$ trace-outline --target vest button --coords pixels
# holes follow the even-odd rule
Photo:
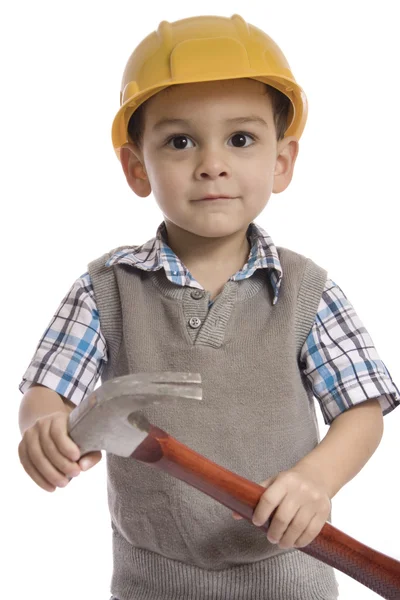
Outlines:
[[[196,289],[191,292],[191,297],[194,299],[199,299],[203,297],[204,295],[204,291],[197,289]]]
[[[191,328],[196,329],[201,326],[201,320],[197,317],[192,317],[189,321],[189,325]]]

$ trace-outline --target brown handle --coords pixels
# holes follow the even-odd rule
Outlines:
[[[250,521],[254,511],[265,488],[238,475],[216,464],[178,441],[163,430],[151,425],[149,435],[130,456],[170,474],[203,492]],[[332,526],[327,521],[318,535],[310,544],[299,550],[341,571],[372,590],[387,600],[400,600],[400,562],[366,546]],[[267,531],[270,519],[261,528]]]

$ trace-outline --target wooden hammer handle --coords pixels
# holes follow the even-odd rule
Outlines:
[[[151,425],[148,437],[142,442],[132,454],[133,458],[165,472],[185,482],[208,495],[251,522],[253,513],[265,488],[238,475],[218,465],[181,443],[159,428]],[[299,550],[341,571],[388,600],[400,600],[400,562],[368,547],[334,527],[327,522],[314,540],[308,545]],[[271,518],[261,527],[267,532]]]

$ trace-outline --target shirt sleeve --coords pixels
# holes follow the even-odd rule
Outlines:
[[[106,342],[100,330],[99,314],[95,300],[93,287],[89,273],[85,273],[75,281],[71,288],[62,301],[41,339],[19,386],[20,392],[25,393],[32,382],[43,384],[78,405],[94,389],[107,361],[107,351]]]
[[[392,380],[389,372],[377,353],[371,338],[343,291],[331,279],[327,279],[314,323],[300,354],[300,362],[303,373],[319,403],[326,424],[330,424],[340,413],[368,399],[379,398],[383,416],[400,404],[400,393]]]

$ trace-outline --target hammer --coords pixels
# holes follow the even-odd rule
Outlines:
[[[209,460],[180,442],[158,427],[150,423],[140,411],[150,405],[186,399],[202,401],[201,378],[200,374],[165,372],[161,373],[141,373],[118,377],[107,381],[90,394],[68,416],[68,434],[81,450],[81,456],[91,451],[102,450],[123,457],[131,457],[152,467],[168,473],[206,494],[251,522],[253,513],[265,488]],[[400,600],[400,562],[361,543],[326,522],[319,534],[311,543],[299,550],[341,571],[388,600]],[[260,529],[267,530],[274,513]]]

